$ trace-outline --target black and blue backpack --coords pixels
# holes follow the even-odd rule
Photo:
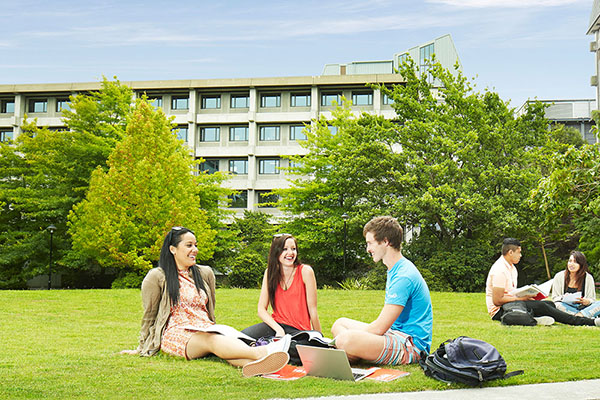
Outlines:
[[[432,354],[421,358],[420,364],[424,371],[425,375],[447,383],[462,383],[473,386],[480,385],[485,382],[497,379],[503,379],[522,374],[523,370],[506,373],[507,365],[505,361],[494,346],[484,341],[464,336],[443,342]]]

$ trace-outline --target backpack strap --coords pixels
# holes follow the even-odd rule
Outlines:
[[[519,375],[524,374],[524,370],[516,370],[509,373],[506,373],[503,377],[503,379],[506,379],[515,376]]]

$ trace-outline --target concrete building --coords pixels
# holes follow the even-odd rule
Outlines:
[[[600,87],[598,84],[598,76],[600,76],[600,4],[600,0],[594,0],[591,14],[587,32],[587,35],[594,35],[594,40],[590,42],[590,51],[594,53],[595,63],[595,75],[591,76],[590,82],[591,86],[596,86],[596,104],[598,104],[598,99],[600,99]]]
[[[328,65],[321,76],[259,78],[121,82],[133,89],[136,96],[147,95],[156,108],[160,106],[167,116],[172,116],[179,129],[178,134],[190,148],[195,157],[204,159],[201,169],[209,172],[228,171],[233,175],[225,184],[240,192],[232,198],[232,207],[241,213],[244,209],[259,210],[278,215],[278,210],[261,206],[273,199],[263,196],[273,189],[287,187],[288,182],[280,167],[288,167],[287,155],[302,155],[305,151],[298,142],[306,137],[302,129],[313,120],[323,116],[330,118],[335,102],[341,103],[341,96],[352,101],[352,109],[356,114],[367,112],[393,118],[395,114],[388,98],[379,90],[371,88],[368,84],[396,85],[405,82],[395,70],[404,57],[410,54],[418,65],[425,65],[425,60],[435,53],[439,61],[447,68],[452,68],[459,60],[450,36],[447,35],[395,55],[391,60]],[[64,128],[60,113],[68,104],[69,96],[100,89],[100,83],[65,83],[61,84],[38,84],[0,85],[0,140],[14,139],[19,135],[25,113],[30,120],[36,118],[39,125],[55,129]]]
[[[591,114],[592,111],[597,109],[596,100],[592,99],[583,99],[579,100],[538,100],[548,106],[545,111],[545,117],[553,123],[557,124],[561,124],[578,130],[584,140],[591,144],[598,143],[598,137],[590,131],[594,124]],[[522,114],[524,105],[518,110],[517,114]]]

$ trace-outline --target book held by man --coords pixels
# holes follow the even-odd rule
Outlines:
[[[534,284],[528,285],[518,288],[509,293],[517,297],[534,296],[532,300],[542,300],[548,297],[552,283],[552,279],[539,285]]]

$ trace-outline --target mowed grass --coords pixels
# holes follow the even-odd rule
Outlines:
[[[424,376],[422,370],[416,365],[397,367],[411,372],[410,376],[388,383],[363,381],[355,383],[308,377],[295,381],[284,382],[258,378],[243,378],[240,370],[214,357],[190,361],[163,355],[147,358],[119,355],[118,350],[137,347],[141,310],[140,290],[56,290],[52,291],[0,291],[0,398],[53,398],[110,399],[133,398],[156,399],[162,398],[231,399],[293,398],[298,397],[405,391],[438,390],[462,387],[458,385],[447,385]],[[433,350],[444,340],[463,335],[481,339],[494,344],[507,361],[509,370],[524,369],[526,374],[488,385],[510,385],[600,378],[600,368],[596,368],[600,354],[600,327],[574,327],[557,324],[549,327],[507,327],[491,321],[486,312],[484,294],[446,293],[432,293],[434,312]],[[382,305],[383,291],[361,291],[319,290],[319,313],[326,337],[335,319],[342,316],[368,321],[375,319]],[[255,312],[259,290],[219,289],[217,293],[217,322],[241,329],[259,321]]]

